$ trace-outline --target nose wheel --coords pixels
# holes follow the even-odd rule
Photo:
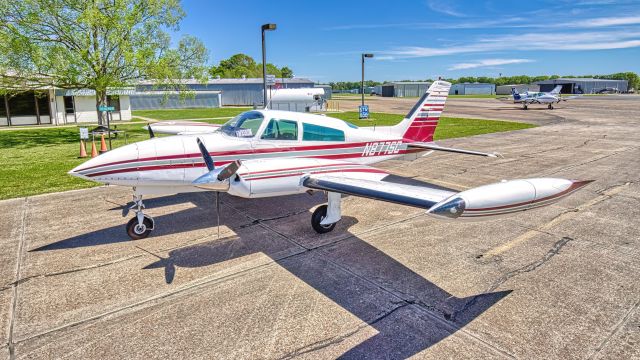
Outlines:
[[[552,104],[549,104],[548,107],[548,109],[553,110],[551,109],[555,109],[554,108]]]
[[[136,240],[143,239],[147,237],[151,232],[154,228],[154,221],[152,217],[145,215],[143,210],[145,207],[142,201],[142,195],[134,195],[133,202],[135,203],[128,209],[134,210],[135,216],[127,223],[126,228],[127,233],[131,239]]]

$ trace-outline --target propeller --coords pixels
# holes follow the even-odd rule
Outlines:
[[[147,126],[147,128],[149,135],[150,138],[155,138],[155,135],[152,128],[150,123],[148,123]]]
[[[217,221],[218,239],[220,236],[220,193],[219,189],[224,189],[229,186],[225,181],[234,175],[239,169],[242,164],[240,160],[234,161],[222,168],[216,169],[212,158],[203,142],[200,138],[197,138],[197,143],[205,163],[209,171],[192,182],[197,186],[207,189],[216,190],[216,207]]]

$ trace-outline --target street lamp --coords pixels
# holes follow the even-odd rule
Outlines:
[[[362,100],[362,104],[360,105],[364,106],[364,80],[365,82],[364,68],[365,58],[373,58],[374,56],[373,54],[369,53],[363,53],[361,56],[361,62],[362,68],[361,66],[362,72],[361,88]]]
[[[263,99],[265,109],[267,106],[267,100],[266,69],[266,59],[265,36],[265,31],[271,31],[276,29],[276,24],[264,24],[261,26],[262,46],[262,55],[263,77],[263,92],[264,96]]]

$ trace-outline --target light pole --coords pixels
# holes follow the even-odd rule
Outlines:
[[[264,96],[263,98],[264,104],[265,109],[267,106],[267,100],[266,69],[266,58],[265,35],[265,31],[271,31],[276,29],[276,24],[270,24],[264,24],[261,26],[262,46],[262,55],[263,77],[263,92]]]
[[[364,106],[364,85],[365,77],[364,70],[365,58],[373,58],[374,55],[370,53],[363,53],[361,56],[361,65],[362,75],[361,86],[362,104],[360,105]]]

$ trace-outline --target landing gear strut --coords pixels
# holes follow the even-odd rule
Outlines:
[[[135,216],[127,223],[126,227],[127,233],[131,239],[136,240],[146,238],[151,232],[154,228],[154,221],[152,217],[145,215],[143,210],[145,207],[142,201],[142,195],[133,195],[133,205],[129,209],[134,210]]]
[[[341,193],[328,192],[328,204],[319,206],[313,213],[311,219],[312,226],[315,231],[321,234],[330,232],[334,229],[336,224],[341,218]]]

